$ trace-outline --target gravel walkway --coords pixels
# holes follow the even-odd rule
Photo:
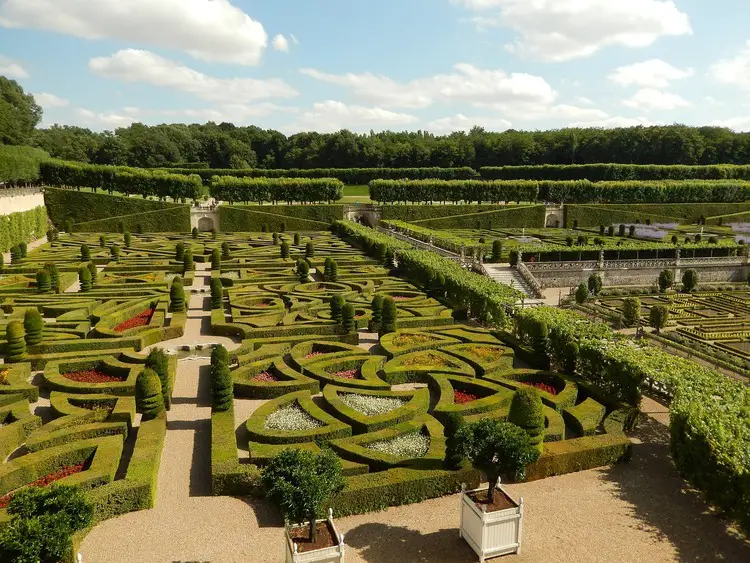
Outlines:
[[[649,399],[644,399],[642,422],[635,436],[632,462],[506,487],[512,496],[525,498],[523,553],[499,561],[558,562],[581,562],[750,561],[750,543],[733,535],[722,520],[710,513],[698,495],[687,489],[669,460],[668,409]],[[86,537],[80,550],[86,563],[163,563],[186,562],[238,563],[274,563],[283,561],[283,532],[278,510],[263,501],[210,496],[210,399],[208,357],[192,361],[180,361],[159,477],[156,508],[129,514],[101,523]],[[415,505],[391,508],[385,511],[339,519],[336,524],[346,536],[348,563],[470,563],[478,559],[458,535],[459,499],[457,494]],[[191,299],[185,339],[216,338],[200,334],[203,300]],[[242,424],[262,401],[236,400],[236,425]]]

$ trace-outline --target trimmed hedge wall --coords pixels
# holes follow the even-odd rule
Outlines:
[[[69,220],[74,221],[74,229],[89,232],[117,232],[117,222],[122,221],[128,230],[135,233],[137,225],[141,225],[145,232],[186,232],[190,230],[190,209],[188,205],[168,203],[164,202],[63,189],[47,188],[44,195],[46,205],[51,219],[56,226],[61,227]]]
[[[234,411],[231,409],[223,412],[213,412],[211,416],[211,467],[212,495],[243,496],[258,492],[260,485],[260,473],[256,465],[238,463],[237,442],[235,434],[235,426]]]
[[[701,216],[705,217],[715,224],[718,220],[710,220],[711,217],[723,216],[737,213],[750,212],[750,204],[744,203],[733,203],[721,204],[705,203],[695,204],[686,203],[682,204],[667,204],[597,205],[573,204],[565,206],[565,227],[571,227],[576,220],[580,227],[597,227],[601,225],[608,226],[614,224],[644,222],[649,219],[654,223],[696,223]],[[736,218],[726,217],[724,222],[729,223],[733,221],[742,222],[742,216]]]
[[[343,218],[343,206],[300,206],[288,206],[289,209],[307,209],[311,217],[318,215],[320,219],[293,216],[280,212],[284,208],[280,206],[260,206],[254,207],[221,205],[218,209],[220,225],[223,232],[260,232],[264,224],[268,227],[269,232],[280,232],[284,224],[287,231],[311,231],[327,229],[331,222]],[[304,211],[299,215],[305,215]]]
[[[47,210],[43,205],[30,210],[14,213],[7,215],[0,215],[0,252],[6,252],[12,247],[21,242],[30,242],[44,236],[48,228]]]
[[[342,197],[344,185],[340,180],[333,178],[239,178],[231,176],[216,176],[212,179],[211,188],[211,193],[217,200],[249,202],[254,201],[260,203],[271,200],[274,204],[280,201],[285,201],[289,204],[296,202],[308,203],[326,201],[330,202],[338,200]]]
[[[422,227],[437,229],[511,228],[540,227],[544,225],[545,215],[545,209],[543,205],[504,205],[496,206],[474,205],[439,205],[421,206],[383,206],[383,219],[403,220]]]
[[[735,179],[750,180],[750,165],[709,165],[699,166],[677,165],[643,165],[602,163],[600,164],[565,165],[538,165],[491,167],[482,167],[479,171],[482,178],[489,180],[517,180],[522,179],[545,180],[580,180],[585,179],[595,182],[604,181],[647,180],[706,180]]]
[[[39,178],[39,167],[41,162],[50,159],[50,155],[46,152],[40,149],[24,146],[15,146],[0,144],[0,181],[14,185],[37,182]]]

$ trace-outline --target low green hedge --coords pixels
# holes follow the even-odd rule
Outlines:
[[[471,377],[432,373],[428,382],[430,388],[439,398],[433,410],[433,416],[444,422],[450,413],[457,413],[463,416],[467,416],[509,408],[513,395],[508,389],[490,381],[483,380]],[[455,403],[455,389],[479,396],[478,399],[463,404]]]
[[[543,455],[533,464],[527,467],[526,472],[527,481],[542,479],[547,477],[575,472],[613,464],[630,458],[632,447],[629,438],[624,434],[605,434],[594,436],[588,436],[561,441],[545,442]]]
[[[585,436],[594,435],[603,420],[606,413],[606,407],[590,398],[586,398],[583,402],[575,406],[567,408],[563,412],[563,416],[570,427],[574,429],[578,435]]]
[[[303,369],[303,374],[319,381],[322,388],[330,384],[350,388],[386,389],[390,386],[378,377],[378,370],[382,367],[383,357],[362,354],[358,356],[348,356],[330,359],[326,358],[310,364],[306,364]],[[359,370],[361,377],[349,379],[334,375],[335,372],[351,370],[354,369]]]
[[[270,399],[277,398],[292,392],[305,391],[315,395],[320,392],[320,383],[315,379],[305,376],[284,364],[280,357],[263,359],[243,365],[232,372],[235,396],[256,399]],[[273,382],[253,381],[253,377],[263,372],[268,372],[281,380]]]
[[[62,227],[69,220],[74,221],[74,229],[89,232],[117,232],[117,222],[122,221],[131,232],[135,232],[138,224],[142,225],[145,232],[186,232],[190,230],[190,209],[188,205],[176,204],[130,197],[112,196],[104,194],[64,189],[46,188],[44,194],[45,202],[50,218],[55,225]]]
[[[212,412],[211,419],[211,478],[213,495],[243,496],[258,493],[260,486],[260,473],[256,465],[239,463],[236,443],[234,411],[231,409],[223,412]]]
[[[0,386],[0,401],[2,401],[5,395],[20,395],[25,398],[30,402],[36,402],[39,397],[39,391],[38,387],[29,383],[28,381],[31,375],[31,364],[26,361],[21,363],[0,365],[0,373],[5,372],[6,384]]]
[[[541,205],[509,205],[500,207],[494,210],[475,213],[455,214],[445,217],[413,221],[411,222],[418,226],[434,229],[492,229],[515,228],[528,228],[543,227],[545,218],[545,207]]]
[[[0,400],[0,423],[4,422],[5,426],[0,426],[0,459],[4,459],[24,443],[30,435],[43,425],[41,418],[32,414],[29,409],[29,401],[21,395],[1,395]]]

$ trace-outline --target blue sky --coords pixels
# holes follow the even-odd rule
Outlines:
[[[750,2],[739,0],[350,0],[0,0],[0,73],[18,80],[45,108],[44,126],[56,123],[82,125],[96,130],[113,129],[137,121],[144,123],[226,121],[278,129],[286,133],[307,130],[428,130],[440,134],[479,125],[489,130],[554,128],[572,125],[604,127],[661,123],[714,124],[750,131]]]

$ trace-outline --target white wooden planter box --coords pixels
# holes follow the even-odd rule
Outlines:
[[[333,521],[333,511],[329,509],[329,519],[317,520],[317,523],[324,522],[328,522],[333,532],[338,544],[327,548],[299,553],[297,551],[297,547],[292,540],[289,533],[289,526],[285,527],[286,563],[344,563],[345,546],[344,541],[344,536],[338,532]],[[309,526],[308,522],[291,527],[295,527]]]
[[[521,544],[523,513],[523,497],[515,507],[493,512],[486,512],[484,508],[479,509],[468,494],[486,491],[486,487],[469,491],[462,489],[460,497],[461,516],[460,529],[460,535],[478,555],[481,563],[487,558],[514,553],[521,554]],[[499,485],[497,489],[505,494]]]

